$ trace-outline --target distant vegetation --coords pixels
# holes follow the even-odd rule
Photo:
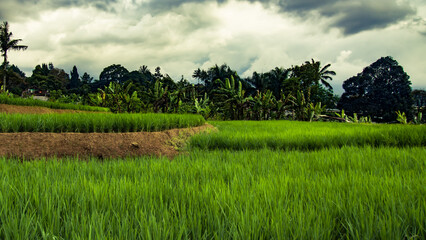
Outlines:
[[[207,119],[242,120],[292,119],[306,121],[315,121],[323,119],[326,113],[328,120],[338,116],[333,112],[329,112],[330,109],[343,109],[352,117],[356,114],[358,118],[364,117],[376,122],[391,122],[397,120],[397,112],[405,112],[408,122],[414,120],[425,108],[424,94],[421,89],[412,92],[408,76],[391,57],[380,59],[362,73],[344,83],[346,91],[341,99],[334,95],[329,83],[335,73],[328,69],[330,65],[321,67],[320,62],[312,60],[288,69],[276,68],[266,73],[253,73],[252,77],[242,78],[227,65],[216,65],[206,70],[196,69],[193,76],[199,83],[192,84],[184,78],[176,82],[157,68],[153,75],[145,65],[138,70],[130,72],[120,65],[111,65],[103,70],[99,80],[95,80],[86,73],[80,79],[76,66],[71,73],[71,79],[63,70],[55,68],[53,64],[37,66],[34,70],[32,76],[28,78],[14,66],[10,67],[10,71],[17,71],[11,75],[9,91],[19,94],[26,88],[40,89],[48,94],[51,102],[74,103],[108,108],[114,112],[197,113]],[[19,77],[23,85],[13,85]],[[357,92],[364,92],[370,94],[365,96]],[[376,71],[373,75],[366,71]],[[386,82],[385,86],[380,82]],[[385,69],[390,69],[388,73]]]
[[[86,113],[54,114],[8,114],[0,113],[0,132],[81,132],[85,133],[90,132],[128,132],[151,131],[159,131],[174,128],[184,128],[188,127],[199,126],[205,123],[204,119],[201,115],[178,114],[104,114],[100,113],[96,114]]]
[[[19,39],[13,40],[6,21],[1,27],[1,50],[4,60],[0,75],[3,80],[3,91],[20,96],[26,89],[37,89],[49,96],[52,102],[76,103],[109,108],[114,112],[197,113],[207,119],[238,120],[256,120],[289,119],[305,121],[315,121],[324,119],[324,114],[328,115],[327,121],[337,116],[331,109],[345,110],[349,115],[371,119],[376,122],[396,122],[398,118],[397,112],[406,114],[402,122],[424,122],[422,116],[425,111],[425,90],[412,91],[409,77],[398,63],[391,57],[380,58],[357,75],[346,80],[343,85],[345,92],[340,100],[334,93],[330,83],[336,74],[331,68],[330,64],[322,65],[320,61],[311,60],[288,68],[276,67],[265,73],[253,72],[252,76],[244,78],[226,64],[213,66],[207,69],[196,69],[192,76],[198,83],[194,84],[183,78],[176,82],[167,74],[162,73],[159,66],[152,73],[145,64],[137,70],[130,71],[117,63],[104,68],[96,80],[86,72],[81,76],[75,65],[69,74],[64,70],[54,67],[53,63],[37,65],[29,78],[15,65],[10,65],[7,59],[7,51],[12,50],[25,50],[28,46],[18,45]]]

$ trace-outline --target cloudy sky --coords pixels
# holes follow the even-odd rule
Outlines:
[[[191,81],[193,70],[199,68],[206,69],[216,64],[226,63],[243,77],[251,75],[253,71],[266,72],[275,67],[290,67],[311,59],[319,60],[324,65],[330,63],[337,74],[332,83],[336,93],[342,93],[342,82],[383,56],[393,56],[411,77],[413,88],[426,89],[426,0],[228,0],[71,0],[0,0],[0,21],[8,21],[15,38],[23,38],[22,44],[30,46],[26,52],[10,52],[10,62],[18,66],[30,76],[33,68],[38,64],[51,62],[57,67],[70,71],[75,64],[81,73],[88,72],[97,80],[102,69],[112,64],[121,64],[129,70],[137,70],[139,66],[146,65],[153,71],[157,65],[176,80],[183,76]]]

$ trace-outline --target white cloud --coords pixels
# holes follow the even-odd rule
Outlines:
[[[323,64],[332,63],[331,69],[338,73],[332,83],[336,92],[342,93],[341,86],[344,80],[359,73],[362,69],[383,56],[393,56],[404,68],[411,77],[414,87],[426,87],[425,58],[421,55],[426,51],[425,36],[418,33],[422,25],[414,26],[409,20],[386,28],[366,31],[345,37],[340,30],[328,28],[333,20],[314,13],[304,20],[271,7],[245,1],[232,1],[222,4],[212,1],[202,3],[190,2],[180,5],[172,10],[154,14],[146,13],[138,8],[147,1],[136,1],[124,0],[114,6],[115,11],[103,11],[91,6],[53,9],[41,12],[38,16],[26,21],[10,22],[11,28],[16,38],[22,38],[29,47],[26,52],[10,52],[10,61],[29,74],[36,64],[52,62],[57,66],[69,71],[76,64],[81,74],[86,71],[96,78],[104,68],[112,64],[121,64],[130,70],[136,70],[142,65],[148,65],[152,71],[156,66],[161,66],[163,73],[167,73],[177,80],[183,75],[189,80],[194,70],[200,67],[205,69],[217,64],[226,63],[243,76],[250,76],[253,71],[266,72],[275,67],[290,67],[311,59],[319,60]],[[424,5],[418,7],[418,18],[425,19]]]

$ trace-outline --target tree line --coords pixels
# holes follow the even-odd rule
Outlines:
[[[415,114],[423,113],[425,102],[425,90],[412,91],[409,77],[398,63],[391,57],[380,58],[357,75],[346,80],[343,85],[345,91],[341,98],[335,95],[330,83],[336,74],[329,63],[323,67],[320,61],[311,60],[288,68],[276,67],[265,73],[254,72],[250,77],[243,78],[227,64],[215,65],[207,69],[197,69],[193,71],[194,84],[183,77],[176,82],[168,74],[162,73],[160,66],[151,71],[145,64],[136,70],[130,71],[120,64],[114,64],[104,68],[96,80],[86,72],[82,76],[75,65],[68,74],[65,70],[57,68],[51,63],[38,65],[33,69],[31,77],[27,77],[17,66],[8,64],[7,55],[8,50],[24,50],[28,47],[17,44],[22,39],[12,40],[7,23],[5,21],[0,27],[1,52],[4,59],[1,71],[3,90],[20,96],[28,89],[35,89],[50,94],[50,101],[56,101],[108,107],[114,112],[151,112],[174,113],[198,113],[207,118],[237,120],[293,119],[307,121],[322,119],[333,119],[334,113],[328,117],[324,115],[327,109],[344,109],[348,115],[369,117],[375,121],[388,122],[393,121],[398,117],[397,112],[404,112],[409,119],[413,119]],[[343,111],[339,116],[343,119]]]
[[[159,66],[153,72],[146,66],[141,66],[138,70],[130,71],[118,64],[114,64],[103,69],[98,80],[86,73],[81,76],[75,65],[68,75],[63,69],[56,68],[52,63],[37,65],[32,72],[32,76],[28,77],[15,65],[8,67],[7,77],[9,81],[7,89],[12,93],[20,95],[27,89],[37,89],[50,94],[50,101],[62,101],[109,107],[116,112],[201,112],[207,117],[236,120],[240,119],[255,119],[260,120],[282,118],[291,113],[294,118],[304,120],[315,117],[308,112],[310,105],[314,107],[321,103],[322,109],[326,106],[332,108],[336,106],[338,97],[334,95],[329,82],[336,73],[328,69],[330,65],[322,67],[319,61],[310,60],[299,66],[294,66],[287,69],[277,67],[265,73],[254,72],[251,77],[242,78],[226,64],[215,65],[207,69],[198,69],[194,71],[193,77],[197,83],[192,83],[182,77],[179,81],[175,81],[167,74],[163,74]]]

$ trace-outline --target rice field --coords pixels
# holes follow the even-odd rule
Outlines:
[[[0,94],[0,104],[18,105],[23,106],[34,106],[51,108],[56,109],[67,109],[76,110],[89,111],[106,112],[110,112],[109,108],[98,107],[85,105],[75,104],[71,104],[55,102],[42,101],[40,100],[24,98],[17,97],[15,98],[2,94]]]
[[[196,150],[171,162],[167,159],[145,158],[106,161],[102,163],[97,161],[82,162],[72,159],[43,161],[21,162],[11,159],[0,159],[0,239],[360,239],[424,239],[426,210],[425,149],[421,147],[414,148],[372,147],[345,147],[340,149],[325,149],[313,152],[260,150],[230,151],[207,151]]]
[[[154,114],[150,113],[144,114],[117,114],[97,113],[99,114],[85,113],[53,114],[10,114],[0,113],[0,132],[78,132],[82,133],[95,132],[127,132],[150,131],[159,131],[174,128],[179,128],[199,126],[205,123],[204,119],[201,115],[181,114]]]
[[[393,146],[397,147],[410,146],[426,146],[426,125],[378,124],[354,124],[330,122],[308,122],[286,121],[234,121],[223,122],[219,121],[217,122],[209,122],[217,127],[219,131],[213,133],[195,136],[191,139],[190,144],[192,147],[206,150],[221,149],[231,149],[235,150],[254,149],[260,149],[265,148],[287,150],[313,150],[332,147],[353,146]]]
[[[0,158],[0,239],[426,239],[426,152],[423,126],[342,124],[277,121],[253,122],[234,121],[230,122],[210,122],[220,130],[209,135],[198,135],[191,140],[188,154],[180,155],[172,161],[165,158],[144,157],[123,159],[81,161],[77,159],[45,159],[25,162],[15,159]],[[291,139],[293,145],[289,148],[285,139]],[[328,138],[331,144],[320,144]],[[310,140],[312,145],[303,147]]]

